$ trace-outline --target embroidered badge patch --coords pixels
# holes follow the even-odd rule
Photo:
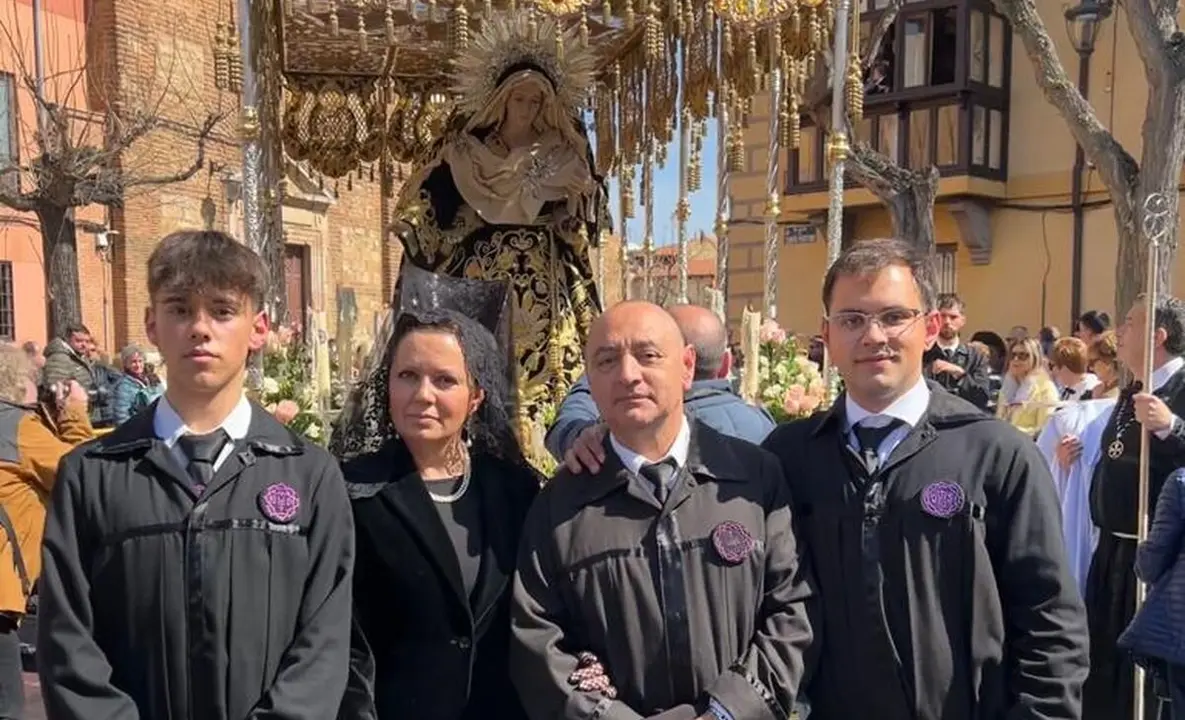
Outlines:
[[[953,517],[964,508],[966,501],[965,495],[962,487],[954,482],[944,481],[938,481],[930,484],[923,489],[921,496],[922,509],[928,514],[934,517],[946,519]]]
[[[299,495],[293,487],[285,483],[275,483],[264,489],[259,496],[259,507],[264,516],[273,522],[282,523],[291,522],[298,514],[301,503]]]
[[[734,521],[726,521],[714,527],[711,537],[714,547],[722,560],[730,565],[739,565],[756,549],[756,540],[742,524]]]

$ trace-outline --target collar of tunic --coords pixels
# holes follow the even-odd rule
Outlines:
[[[610,433],[610,440],[611,446],[622,462],[623,466],[633,474],[637,475],[643,465],[660,462],[667,459],[674,460],[677,468],[682,469],[687,463],[691,438],[690,425],[684,415],[680,429],[668,451],[662,456],[652,460],[630,449],[621,443],[614,435]]]

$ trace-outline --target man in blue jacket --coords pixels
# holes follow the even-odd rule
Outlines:
[[[720,319],[710,310],[696,305],[677,305],[668,309],[683,334],[684,341],[694,347],[696,357],[694,381],[684,400],[686,413],[723,434],[759,444],[775,426],[773,419],[764,408],[748,404],[734,392],[729,376],[732,368],[732,358],[727,346],[727,331]],[[547,449],[558,461],[568,463],[576,471],[581,465],[596,473],[602,460],[604,427],[600,422],[600,415],[590,393],[587,378],[582,377],[573,386],[561,405],[545,439]]]

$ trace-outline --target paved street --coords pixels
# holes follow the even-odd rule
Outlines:
[[[32,673],[24,673],[24,689],[26,702],[25,715],[25,720],[46,720],[46,715],[40,697],[40,687],[38,679],[36,675]]]

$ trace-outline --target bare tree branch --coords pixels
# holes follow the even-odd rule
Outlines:
[[[102,78],[103,62],[100,57],[99,68],[88,68],[89,53],[85,44],[78,48],[76,57],[64,58],[41,79],[27,66],[30,55],[16,23],[0,22],[0,41],[6,41],[16,62],[23,91],[36,107],[36,128],[22,129],[22,137],[31,137],[34,148],[23,166],[11,165],[0,168],[0,206],[36,215],[41,233],[47,293],[51,300],[51,332],[65,324],[81,320],[75,209],[91,205],[121,206],[131,189],[156,187],[187,181],[205,166],[208,146],[226,112],[186,107],[190,98],[202,97],[195,87],[170,90],[174,71],[184,74],[190,67],[179,55],[155,58],[151,72],[164,79],[164,88],[122,86],[119,77]],[[175,161],[176,145],[172,145],[165,158],[131,152],[138,143],[160,130],[181,131],[195,142],[194,154],[173,172],[161,172]],[[86,42],[96,41],[87,27]],[[140,168],[131,166],[137,157],[144,165]],[[6,0],[13,5],[14,18],[18,0]]]
[[[1169,250],[1161,277],[1156,279],[1158,287],[1167,291],[1171,286],[1171,271],[1177,243],[1180,168],[1185,161],[1185,38],[1177,27],[1178,0],[1125,0],[1122,4],[1148,82],[1148,97],[1142,131],[1142,156],[1139,163],[1102,124],[1090,105],[1068,78],[1033,0],[995,0],[997,8],[1007,17],[1028,53],[1039,87],[1064,120],[1087,157],[1098,170],[1112,200],[1118,235],[1115,284],[1115,309],[1122,314],[1146,288],[1144,269],[1148,251],[1141,232],[1144,198],[1156,192],[1165,196],[1171,216],[1166,244]]]
[[[205,164],[206,147],[215,127],[223,118],[224,114],[209,114],[200,128],[196,140],[196,153],[193,161],[189,167],[176,173],[162,176],[138,178],[134,177],[125,179],[124,189],[140,186],[156,186],[177,183],[188,179],[197,173]]]
[[[1054,45],[1033,0],[996,0],[996,6],[1011,24],[1014,35],[1019,35],[1033,68],[1037,83],[1050,103],[1062,115],[1075,139],[1099,171],[1108,188],[1121,188],[1133,183],[1139,171],[1136,161],[1108,131],[1098,118],[1093,108],[1070,80],[1054,49]],[[1131,204],[1132,198],[1124,198],[1123,202]],[[1147,0],[1129,0],[1138,3]]]
[[[845,169],[851,177],[875,195],[890,211],[895,233],[899,237],[908,238],[932,250],[934,244],[933,207],[937,194],[938,171],[933,166],[921,171],[904,168],[866,143],[856,142],[850,130],[853,121],[847,118],[848,134],[853,140]],[[832,59],[829,55],[823,63],[818,64],[814,77],[808,82],[804,102],[805,113],[817,127],[829,133],[831,126],[831,102]],[[862,66],[868,68],[875,62],[905,0],[891,0],[864,43],[862,49]]]

